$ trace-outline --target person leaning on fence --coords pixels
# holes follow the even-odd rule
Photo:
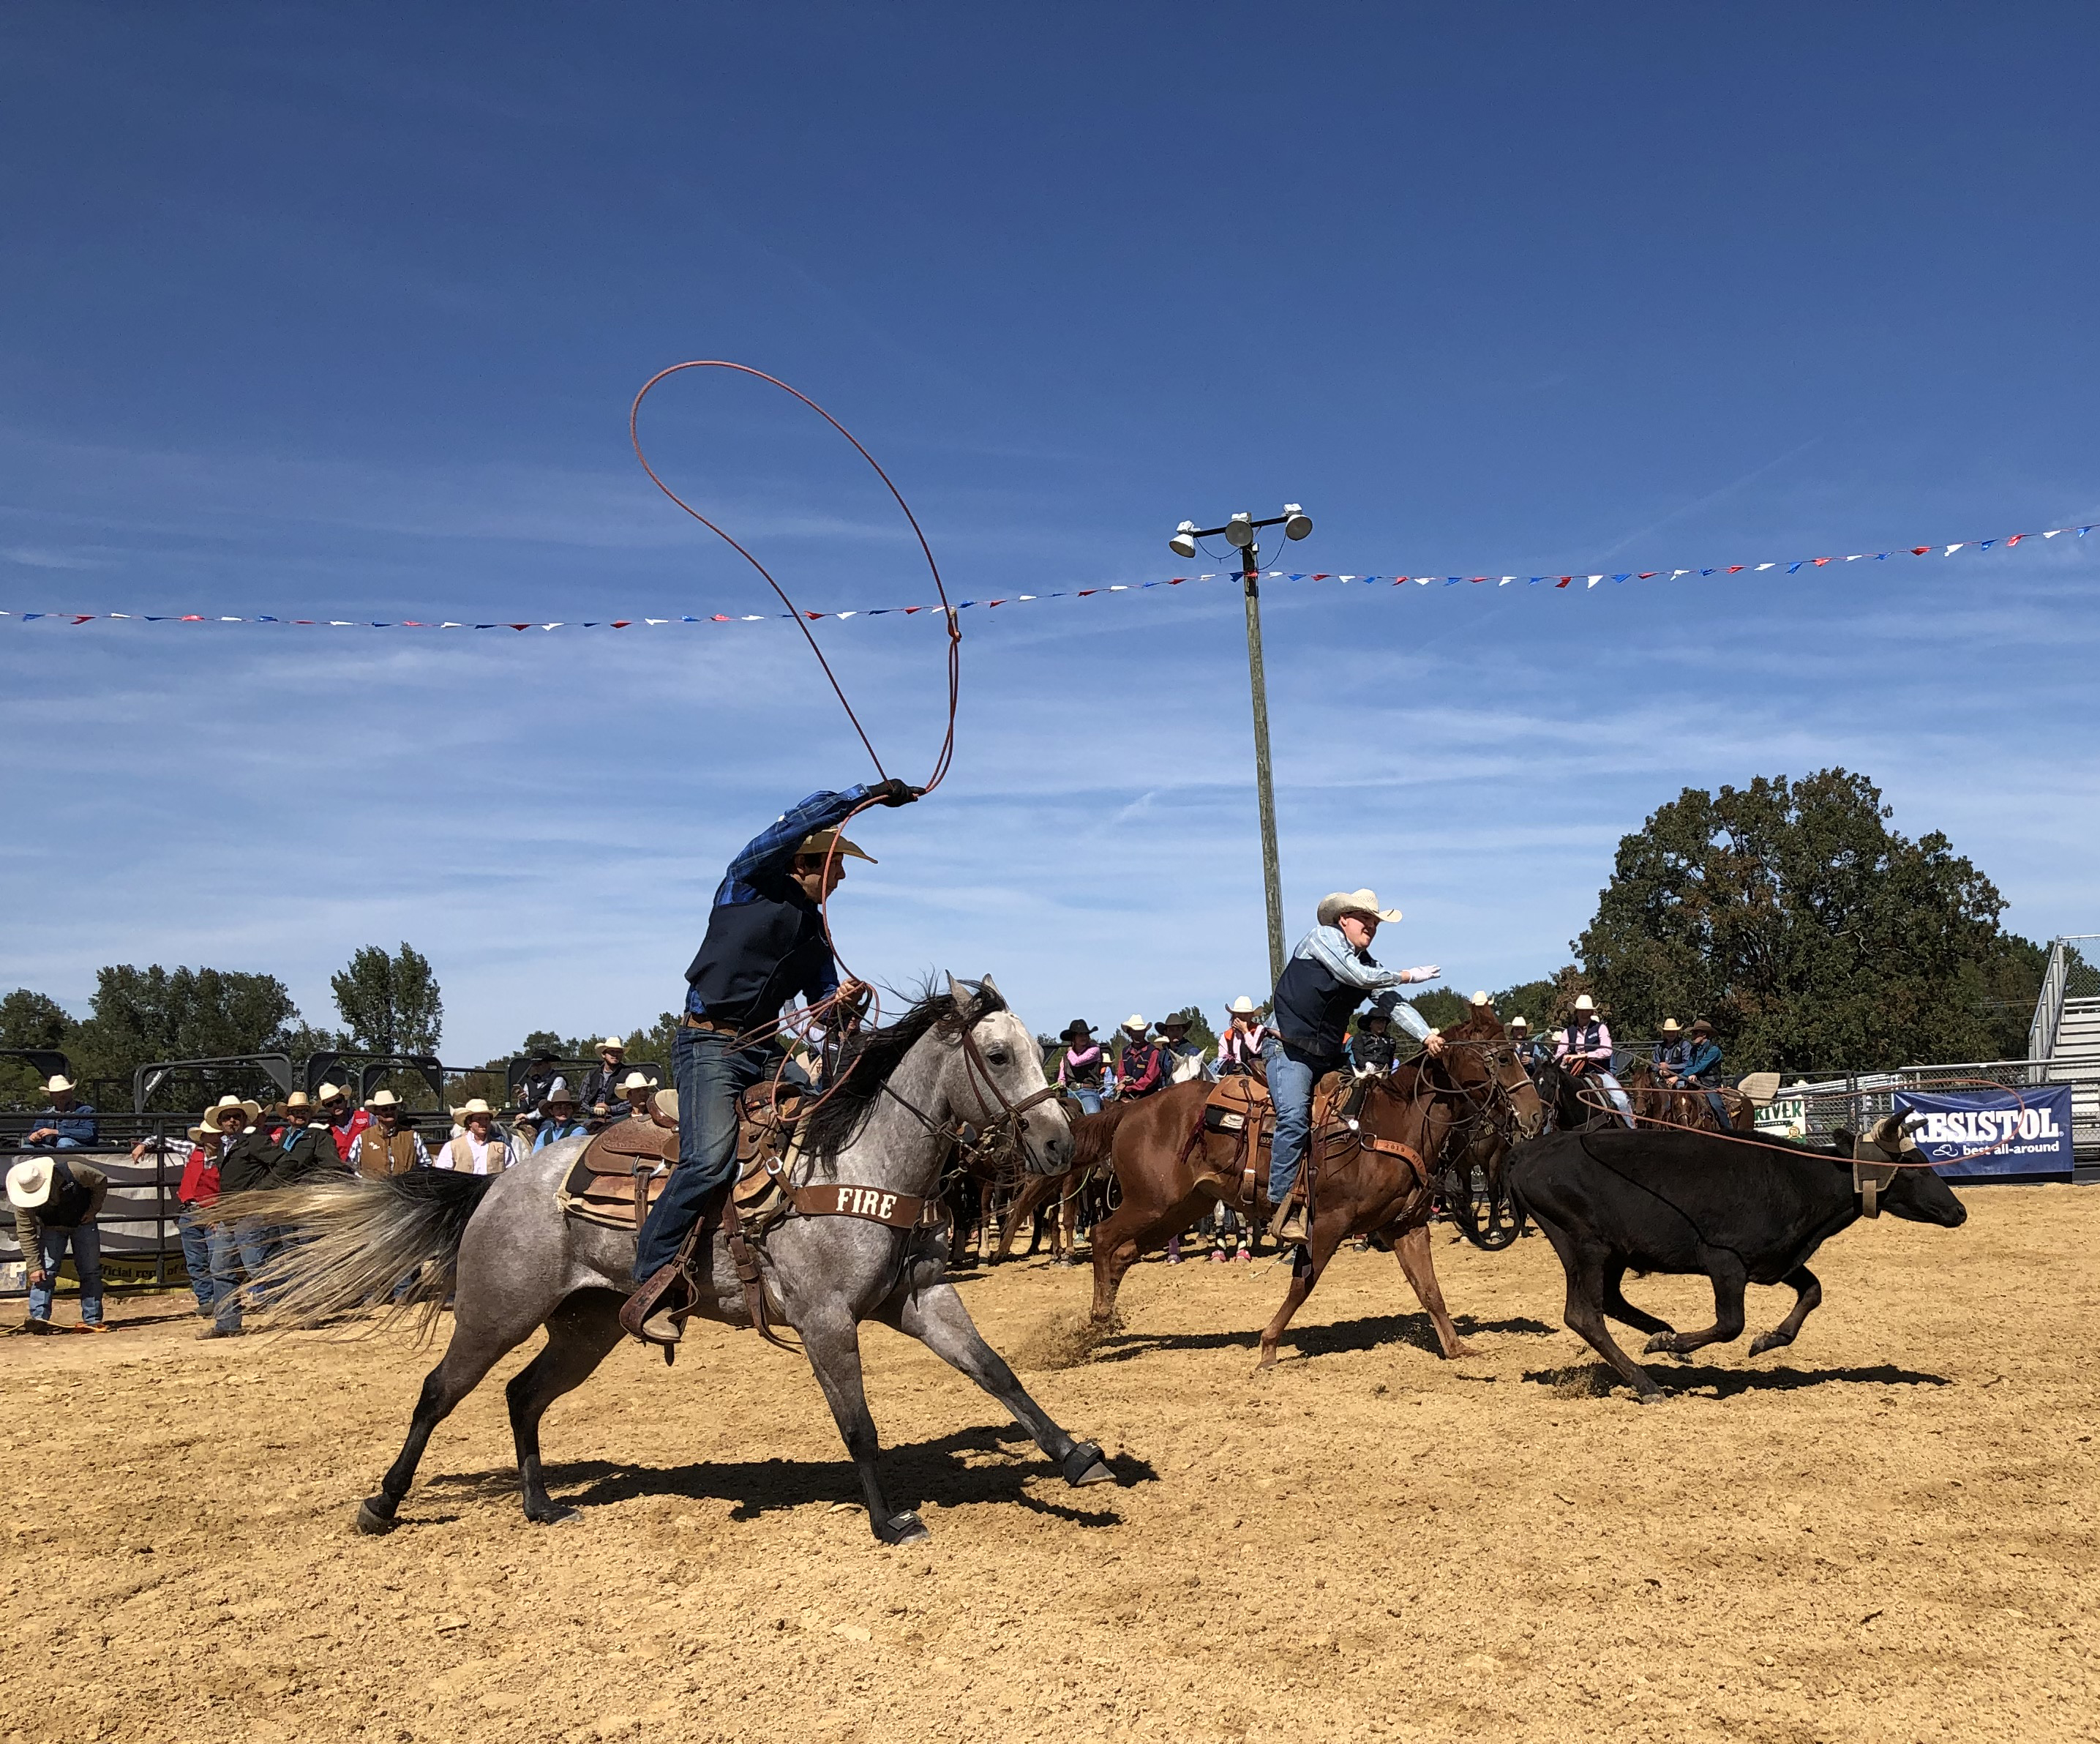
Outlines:
[[[373,1121],[359,1133],[348,1159],[358,1174],[370,1178],[382,1178],[430,1166],[430,1155],[421,1137],[402,1121],[402,1106],[398,1097],[389,1089],[378,1090],[366,1106]]]
[[[143,1162],[148,1155],[159,1154],[182,1159],[182,1171],[174,1194],[178,1205],[177,1230],[185,1268],[200,1317],[210,1317],[217,1296],[211,1256],[212,1227],[209,1216],[220,1191],[219,1160],[223,1145],[221,1136],[200,1124],[188,1128],[187,1141],[157,1139],[143,1141],[130,1153],[135,1162]]]
[[[492,1135],[493,1112],[483,1099],[477,1097],[451,1110],[452,1120],[461,1130],[431,1157],[432,1167],[471,1174],[488,1175],[500,1173],[514,1160],[503,1140]]]
[[[92,1106],[76,1100],[73,1083],[61,1075],[54,1075],[43,1086],[51,1100],[38,1117],[40,1124],[29,1131],[22,1141],[26,1147],[65,1150],[85,1148],[95,1145],[99,1132]]]
[[[106,1332],[98,1216],[107,1195],[108,1177],[88,1163],[56,1158],[33,1158],[15,1163],[7,1176],[7,1195],[14,1209],[17,1236],[29,1273],[29,1331],[46,1334],[53,1330],[51,1317],[59,1267],[70,1250],[81,1291],[81,1331]]]

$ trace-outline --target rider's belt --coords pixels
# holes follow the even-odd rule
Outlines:
[[[791,1194],[796,1210],[804,1216],[848,1216],[906,1230],[938,1226],[945,1218],[938,1197],[922,1198],[894,1193],[875,1186],[828,1183],[794,1188]]]
[[[717,1033],[734,1034],[737,1032],[735,1026],[715,1021],[704,1017],[697,1016],[689,1012],[682,1016],[682,1027]]]

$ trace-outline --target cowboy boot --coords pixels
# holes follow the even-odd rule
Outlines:
[[[1309,1229],[1303,1191],[1303,1175],[1287,1194],[1284,1203],[1276,1208],[1268,1227],[1269,1236],[1284,1247],[1306,1245],[1309,1241]]]
[[[683,1252],[656,1270],[622,1305],[618,1318],[623,1330],[643,1342],[669,1349],[681,1342],[684,1314],[691,1306],[694,1295]]]

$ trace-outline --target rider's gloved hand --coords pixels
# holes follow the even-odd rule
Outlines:
[[[911,803],[922,796],[924,790],[895,778],[890,778],[868,788],[867,791],[869,798],[886,806],[897,807]]]

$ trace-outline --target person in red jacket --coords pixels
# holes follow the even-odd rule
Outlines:
[[[1134,1014],[1122,1025],[1125,1044],[1118,1062],[1117,1094],[1120,1100],[1133,1100],[1153,1094],[1165,1087],[1168,1080],[1166,1054],[1158,1044],[1147,1039],[1149,1025],[1141,1015]]]

